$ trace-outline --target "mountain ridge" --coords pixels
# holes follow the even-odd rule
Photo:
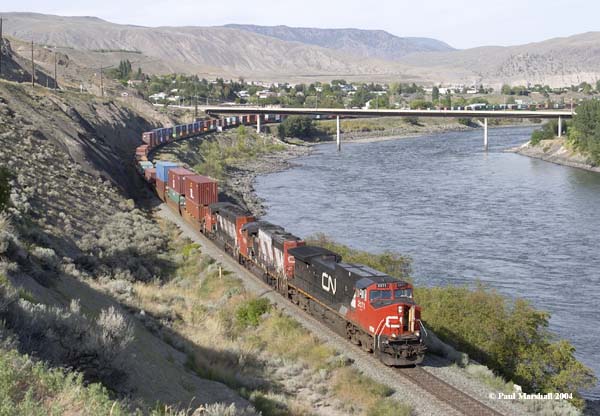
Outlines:
[[[57,45],[82,51],[120,50],[141,52],[155,62],[143,68],[151,73],[182,72],[196,74],[206,78],[221,77],[273,81],[306,82],[344,78],[351,81],[386,82],[395,81],[434,84],[484,84],[495,87],[505,84],[547,84],[555,87],[579,84],[583,81],[595,83],[600,77],[600,32],[591,32],[514,46],[484,46],[456,51],[443,42],[427,38],[401,38],[381,30],[297,28],[282,26],[233,25],[205,27],[194,26],[176,27],[169,26],[153,27],[115,24],[95,17],[71,17],[47,15],[36,13],[4,13],[5,33],[19,39],[32,40],[41,45]],[[106,64],[118,64],[117,53]],[[418,42],[424,40],[427,48],[421,50]],[[414,42],[405,48],[407,39]]]
[[[283,25],[273,26],[268,26],[233,24],[229,24],[225,27],[256,33],[286,41],[294,41],[323,47],[334,50],[339,50],[357,56],[395,61],[407,55],[417,52],[449,51],[455,49],[443,42],[432,38],[414,37],[399,37],[382,30],[367,30],[352,28],[339,28],[335,29],[300,27],[291,27]]]

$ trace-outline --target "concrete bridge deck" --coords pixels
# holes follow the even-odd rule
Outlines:
[[[362,109],[308,108],[281,108],[271,107],[227,106],[206,106],[202,108],[208,114],[270,114],[293,115],[326,115],[348,117],[388,117],[392,116],[403,117],[436,117],[459,118],[514,118],[567,119],[572,118],[574,114],[570,111],[548,110],[533,111],[529,110],[499,110],[495,111],[487,110],[413,110],[391,109]]]

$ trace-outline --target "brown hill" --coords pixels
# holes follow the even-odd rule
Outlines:
[[[266,76],[270,78],[278,76],[360,75],[395,74],[400,72],[398,66],[388,62],[369,59],[361,59],[322,47],[295,42],[291,42],[227,27],[165,27],[153,28],[114,24],[94,17],[66,17],[27,13],[9,13],[5,15],[5,32],[19,39],[32,40],[38,43],[94,51],[135,51],[168,63],[174,69],[233,76]]]
[[[415,67],[424,68],[432,75],[438,74],[440,81],[459,81],[467,83],[502,84],[548,84],[552,86],[577,85],[583,81],[594,82],[600,77],[600,32],[590,32],[569,37],[552,39],[541,42],[509,47],[490,46],[450,52],[438,52],[413,54],[402,59],[402,63]]]
[[[537,83],[558,86],[577,84],[583,81],[594,82],[600,77],[600,31],[512,47],[484,47],[436,52],[431,50],[449,48],[446,44],[430,39],[399,38],[382,31],[366,31],[347,29],[308,29],[238,25],[226,27],[146,27],[114,24],[94,17],[66,17],[28,13],[7,13],[5,17],[5,32],[17,38],[44,44],[61,46],[66,54],[89,66],[112,65],[125,57],[131,61],[143,62],[144,71],[150,73],[187,72],[207,77],[222,76],[228,78],[244,77],[248,79],[306,81],[343,77],[352,80],[482,84],[488,85]]]

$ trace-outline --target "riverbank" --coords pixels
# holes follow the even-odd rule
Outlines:
[[[299,157],[308,155],[312,150],[312,146],[308,145],[301,145],[285,144],[286,148],[283,150],[262,155],[254,159],[244,160],[233,164],[229,168],[225,178],[224,190],[229,197],[244,206],[256,216],[261,216],[265,214],[264,200],[257,195],[254,186],[257,176],[279,172],[292,168],[294,165],[293,160]]]
[[[519,147],[510,149],[507,151],[557,164],[586,170],[594,172],[600,173],[600,167],[591,165],[586,156],[570,148],[566,142],[566,138],[558,138],[550,140],[542,140],[538,145],[533,145],[529,142]]]
[[[388,117],[384,118],[356,119],[342,119],[340,124],[342,141],[359,142],[369,142],[416,136],[458,131],[466,131],[482,127],[475,119],[451,119],[419,117]],[[316,121],[316,125],[322,135],[321,141],[336,141],[336,120]],[[537,125],[527,120],[504,119],[491,119],[489,128],[500,127]]]

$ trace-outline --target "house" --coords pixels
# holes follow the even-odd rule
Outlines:
[[[133,86],[141,85],[143,82],[143,80],[128,80],[127,83],[129,87],[135,87]]]
[[[150,99],[155,101],[164,100],[167,96],[167,94],[163,92],[161,92],[159,93],[150,95],[149,98]]]
[[[271,97],[276,97],[277,95],[277,93],[265,89],[265,90],[258,91],[256,94],[260,99],[265,99]]]
[[[243,90],[236,93],[236,95],[240,98],[248,98],[250,95],[248,91],[247,90]]]

